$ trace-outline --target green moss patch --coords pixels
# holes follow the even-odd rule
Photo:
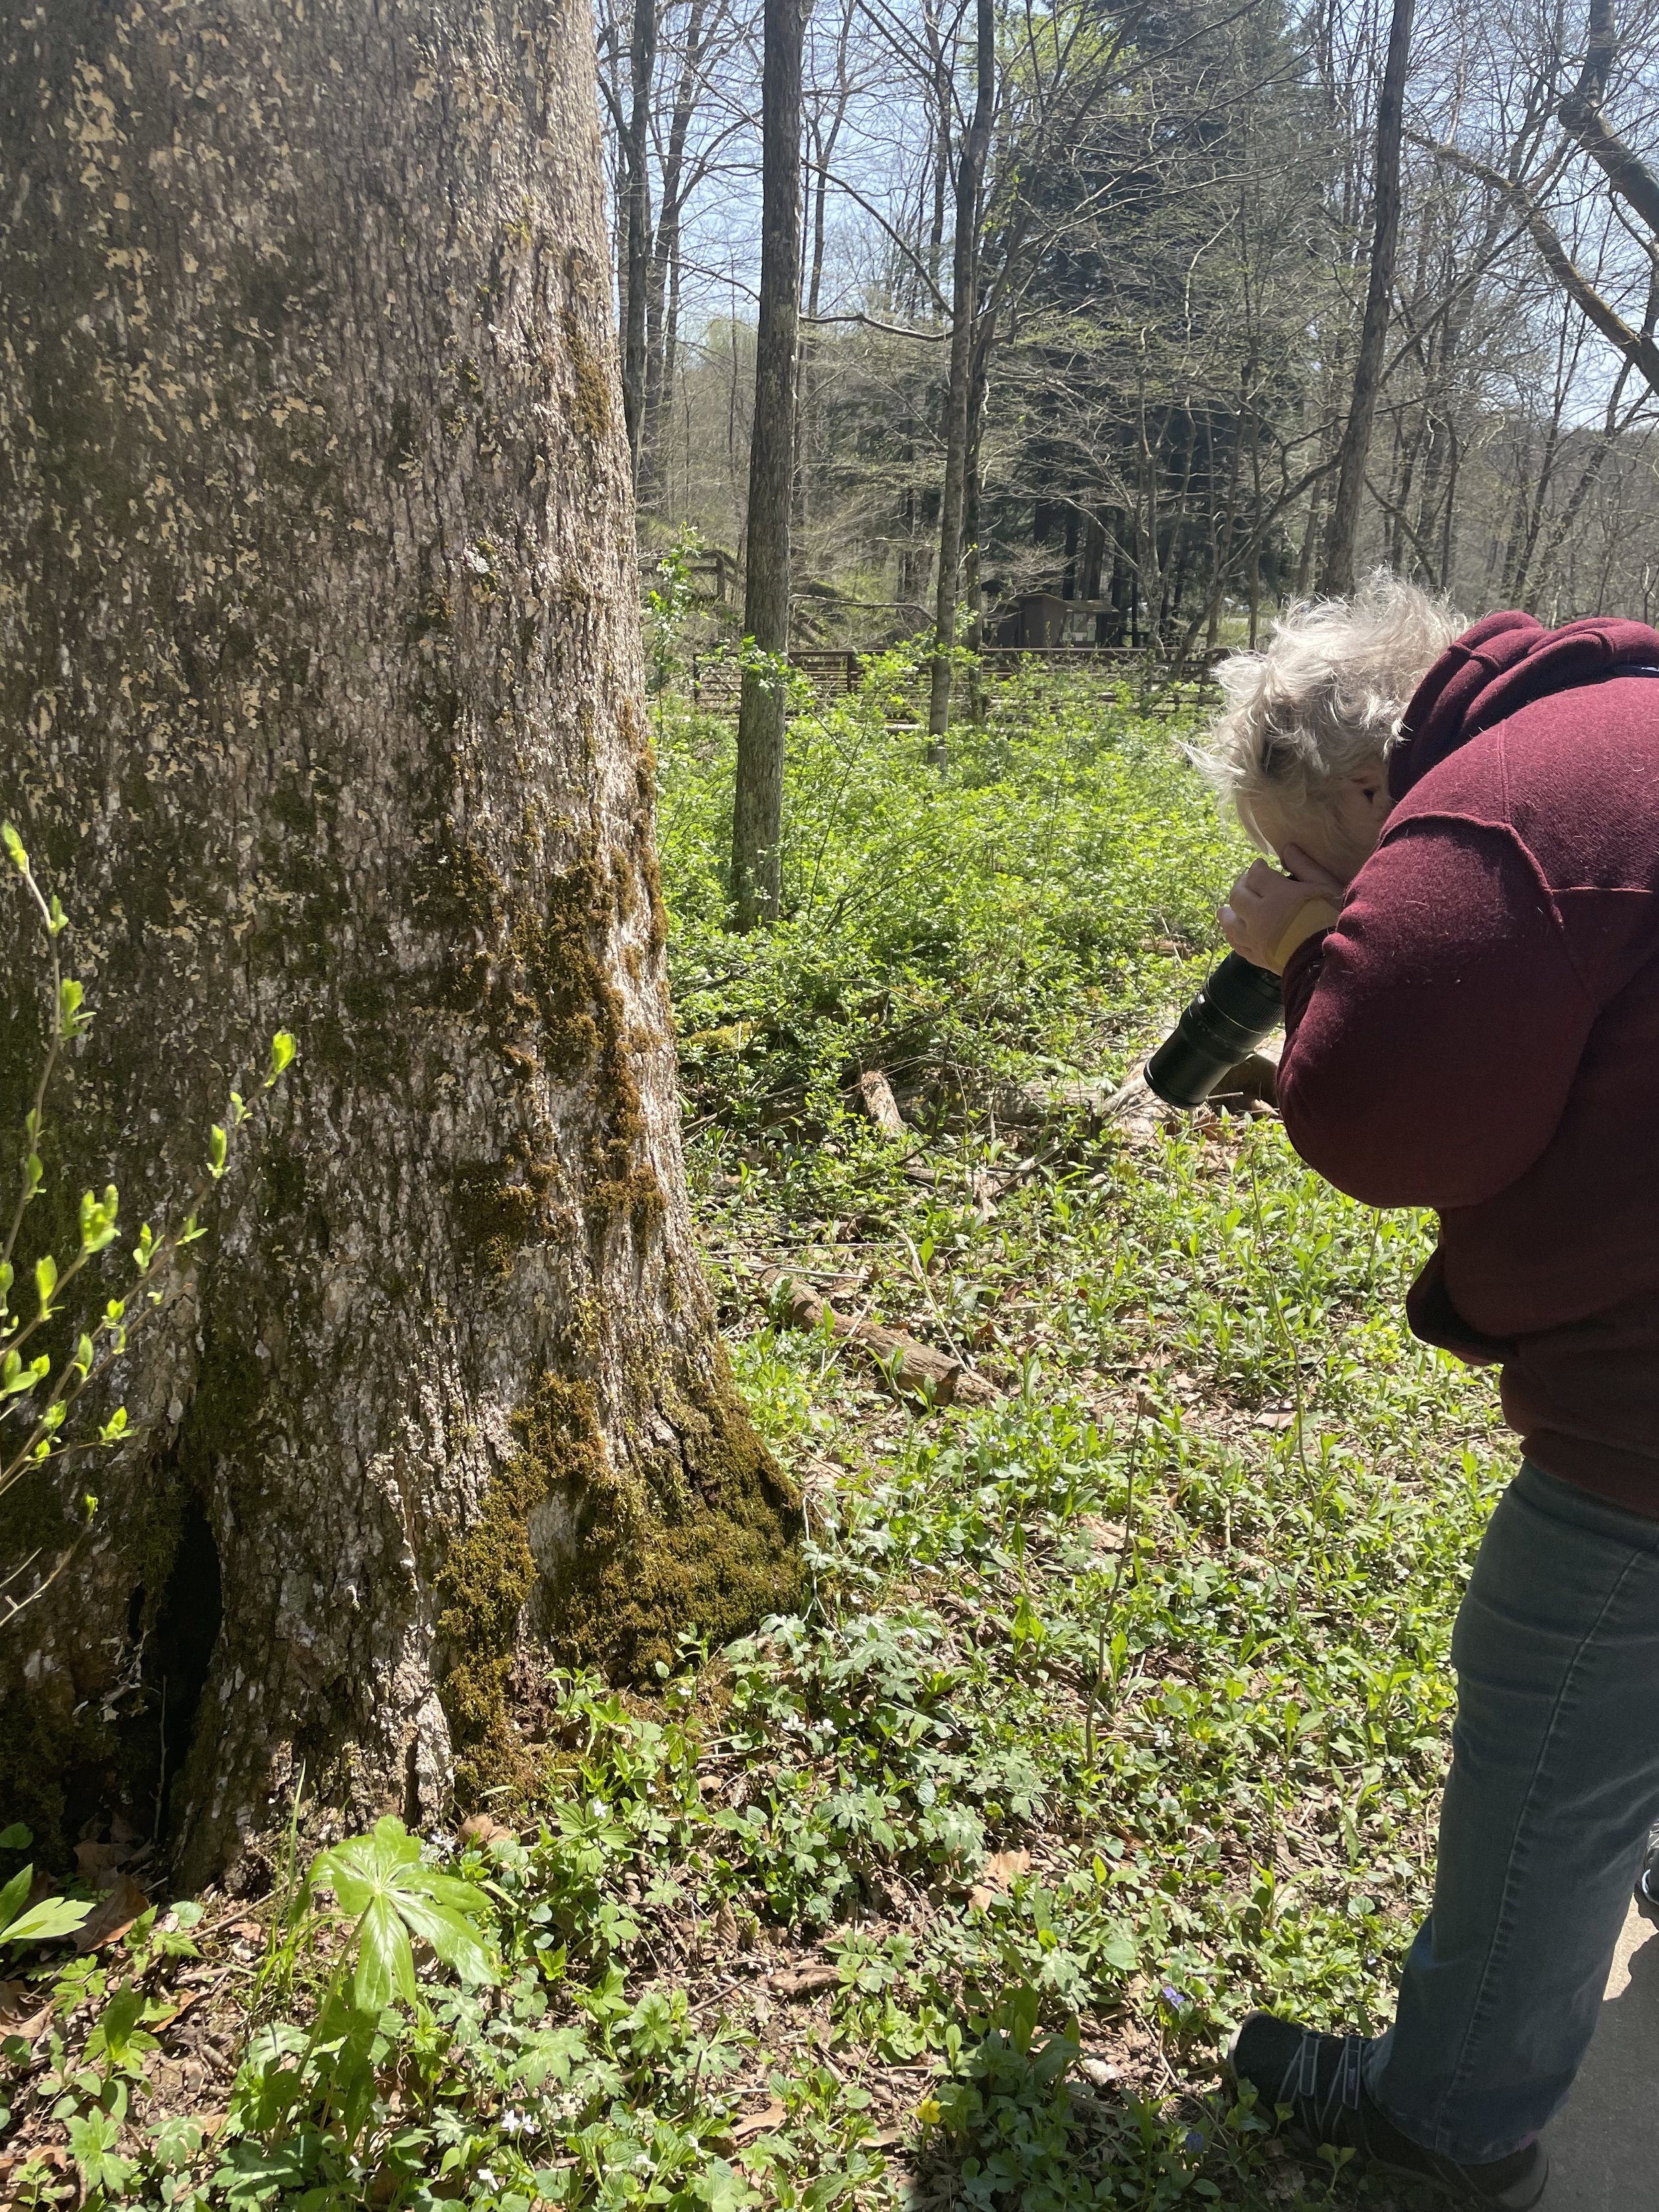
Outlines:
[[[570,1512],[569,1559],[542,1591],[542,1626],[555,1657],[600,1666],[618,1682],[649,1681],[656,1662],[673,1660],[679,1634],[690,1630],[720,1645],[799,1602],[802,1591],[799,1498],[765,1449],[723,1368],[690,1400],[669,1392],[681,1453],[674,1466],[617,1476],[609,1466],[590,1387],[547,1376],[513,1424],[519,1451],[489,1490],[477,1522],[452,1549],[439,1579],[441,1695],[456,1757],[456,1796],[465,1806],[494,1784],[526,1785],[531,1761],[513,1726],[507,1691],[526,1611],[539,1577],[528,1529],[536,1510],[562,1492]]]
[[[757,1436],[726,1370],[722,1354],[720,1373],[690,1403],[678,1399],[669,1408],[683,1453],[684,1474],[646,1506],[629,1492],[617,1491],[610,1510],[595,1515],[557,1601],[561,1638],[571,1659],[599,1665],[614,1681],[650,1682],[656,1662],[674,1661],[678,1635],[694,1632],[717,1648],[747,1632],[769,1615],[789,1612],[801,1602],[805,1584],[798,1547],[802,1528],[799,1497]]]

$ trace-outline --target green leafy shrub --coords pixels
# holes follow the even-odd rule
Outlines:
[[[145,1223],[130,1255],[135,1287],[82,1319],[56,1358],[49,1349],[54,1322],[67,1330],[78,1278],[117,1240],[120,1205],[115,1185],[79,1197],[77,1243],[70,1252],[40,1252],[32,1267],[33,1307],[18,1304],[17,1255],[26,1218],[46,1188],[42,1153],[52,1079],[66,1048],[84,1035],[92,1020],[82,981],[64,973],[59,946],[70,924],[57,895],[44,892],[14,825],[0,822],[0,839],[17,885],[39,921],[46,949],[46,1044],[22,1128],[15,1197],[0,1228],[0,1501],[24,1476],[52,1462],[58,1468],[122,1443],[129,1437],[126,1410],[118,1404],[101,1421],[85,1418],[82,1404],[142,1329],[173,1305],[188,1284],[182,1257],[204,1234],[199,1210],[228,1168],[231,1147],[253,1109],[233,1090],[225,1123],[212,1127],[204,1172],[180,1219],[158,1233]],[[38,1554],[21,1561],[0,1587],[0,1626],[13,1620],[64,1566],[66,1553],[40,1571],[23,1595],[15,1587],[37,1564]],[[269,1094],[289,1066],[296,1049],[291,1035],[281,1030],[273,1037],[260,1089]],[[80,1504],[88,1523],[98,1510],[95,1492],[83,1487]]]

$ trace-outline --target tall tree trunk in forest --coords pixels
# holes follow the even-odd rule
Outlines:
[[[691,0],[680,70],[662,166],[660,208],[650,254],[647,285],[644,387],[635,481],[641,507],[648,511],[662,494],[665,464],[665,416],[672,398],[678,309],[678,280],[685,155],[703,61],[705,0]]]
[[[971,431],[975,330],[980,240],[980,197],[991,131],[994,96],[994,21],[993,0],[975,0],[975,102],[957,161],[953,255],[952,319],[944,422],[945,469],[941,497],[939,572],[936,589],[934,652],[930,668],[929,756],[937,762],[944,757],[944,738],[950,724],[956,617],[960,595],[967,469]]]
[[[746,535],[744,635],[766,653],[782,656],[788,649],[790,548],[801,245],[800,227],[802,52],[809,0],[765,0],[764,21],[762,248]],[[783,764],[787,704],[784,685],[769,674],[751,668],[743,675],[738,729],[732,879],[734,920],[741,930],[776,916],[781,896]]]
[[[525,1770],[509,1678],[539,1645],[638,1673],[693,1623],[719,1638],[791,1599],[794,1506],[734,1398],[691,1241],[676,1114],[623,429],[610,322],[589,12],[583,0],[54,0],[0,45],[0,263],[10,340],[0,372],[0,755],[5,807],[76,918],[75,960],[98,1014],[58,1098],[62,1172],[76,1189],[116,1181],[132,1224],[174,1213],[234,1071],[281,1021],[301,1042],[264,1141],[239,1155],[216,1199],[192,1290],[117,1374],[137,1440],[100,1475],[103,1509],[56,1582],[0,1640],[0,1805],[49,1838],[119,1810],[142,1831],[164,1818],[180,1880],[199,1881],[264,1828],[297,1768],[353,1815],[388,1805],[414,1818]],[[6,1558],[71,1541],[70,1488],[38,1475],[0,1511]],[[40,1025],[21,987],[0,1007],[0,1129],[21,1125]],[[21,902],[0,900],[0,969],[10,988],[35,969]]]
[[[815,437],[817,321],[820,310],[826,247],[827,198],[830,169],[850,102],[853,86],[848,67],[848,52],[854,17],[854,0],[844,0],[836,49],[834,100],[826,130],[821,112],[812,118],[813,159],[807,191],[811,204],[811,250],[807,266],[805,328],[801,331],[798,362],[791,531],[798,540],[806,520],[807,481]]]
[[[1358,520],[1389,325],[1400,223],[1404,100],[1408,70],[1414,0],[1393,0],[1389,37],[1378,105],[1373,189],[1373,234],[1366,299],[1351,399],[1340,453],[1337,485],[1327,532],[1319,586],[1322,593],[1340,597],[1353,591]]]
[[[658,0],[634,0],[629,51],[630,106],[623,149],[625,186],[625,261],[623,288],[623,402],[628,443],[636,481],[640,471],[644,435],[647,359],[647,316],[652,238],[649,165],[650,115],[655,67]]]

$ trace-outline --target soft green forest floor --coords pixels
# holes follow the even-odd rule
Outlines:
[[[884,722],[879,678],[866,696],[795,729],[786,924],[742,941],[720,923],[730,730],[662,712],[663,840],[695,1200],[740,1382],[809,1504],[811,1608],[721,1654],[687,1644],[654,1704],[556,1681],[545,1796],[425,1855],[487,1891],[505,1982],[468,1989],[428,1959],[410,2005],[393,1987],[368,2049],[316,1997],[339,1942],[312,1917],[283,1936],[272,1899],[149,1923],[58,1977],[53,2024],[19,2042],[20,2139],[64,2148],[14,2166],[0,2193],[188,2206],[1265,2206],[1417,2200],[1286,2153],[1218,2094],[1215,2054],[1229,2022],[1263,2001],[1328,2026],[1376,2023],[1425,1893],[1449,1717],[1450,1618],[1506,1460],[1488,1386],[1412,1342],[1399,1309],[1425,1228],[1343,1201],[1299,1166],[1271,1116],[1202,1115],[1174,1130],[1101,1128],[1075,1085],[1112,1086],[1202,975],[1234,849],[1164,723],[1097,695],[1010,694],[941,775]],[[792,1327],[775,1270],[853,1319],[883,1322],[969,1362],[1000,1394],[972,1411],[907,1401],[854,1340]],[[854,1106],[850,1079],[876,1067],[890,1078],[908,1127],[884,1135]]]

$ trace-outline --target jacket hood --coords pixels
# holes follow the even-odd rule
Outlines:
[[[1659,631],[1637,621],[1590,617],[1551,630],[1522,611],[1503,611],[1483,617],[1448,647],[1422,681],[1407,707],[1398,745],[1389,753],[1389,789],[1396,803],[1435,766],[1477,733],[1541,697],[1585,684],[1627,663],[1659,668]]]

